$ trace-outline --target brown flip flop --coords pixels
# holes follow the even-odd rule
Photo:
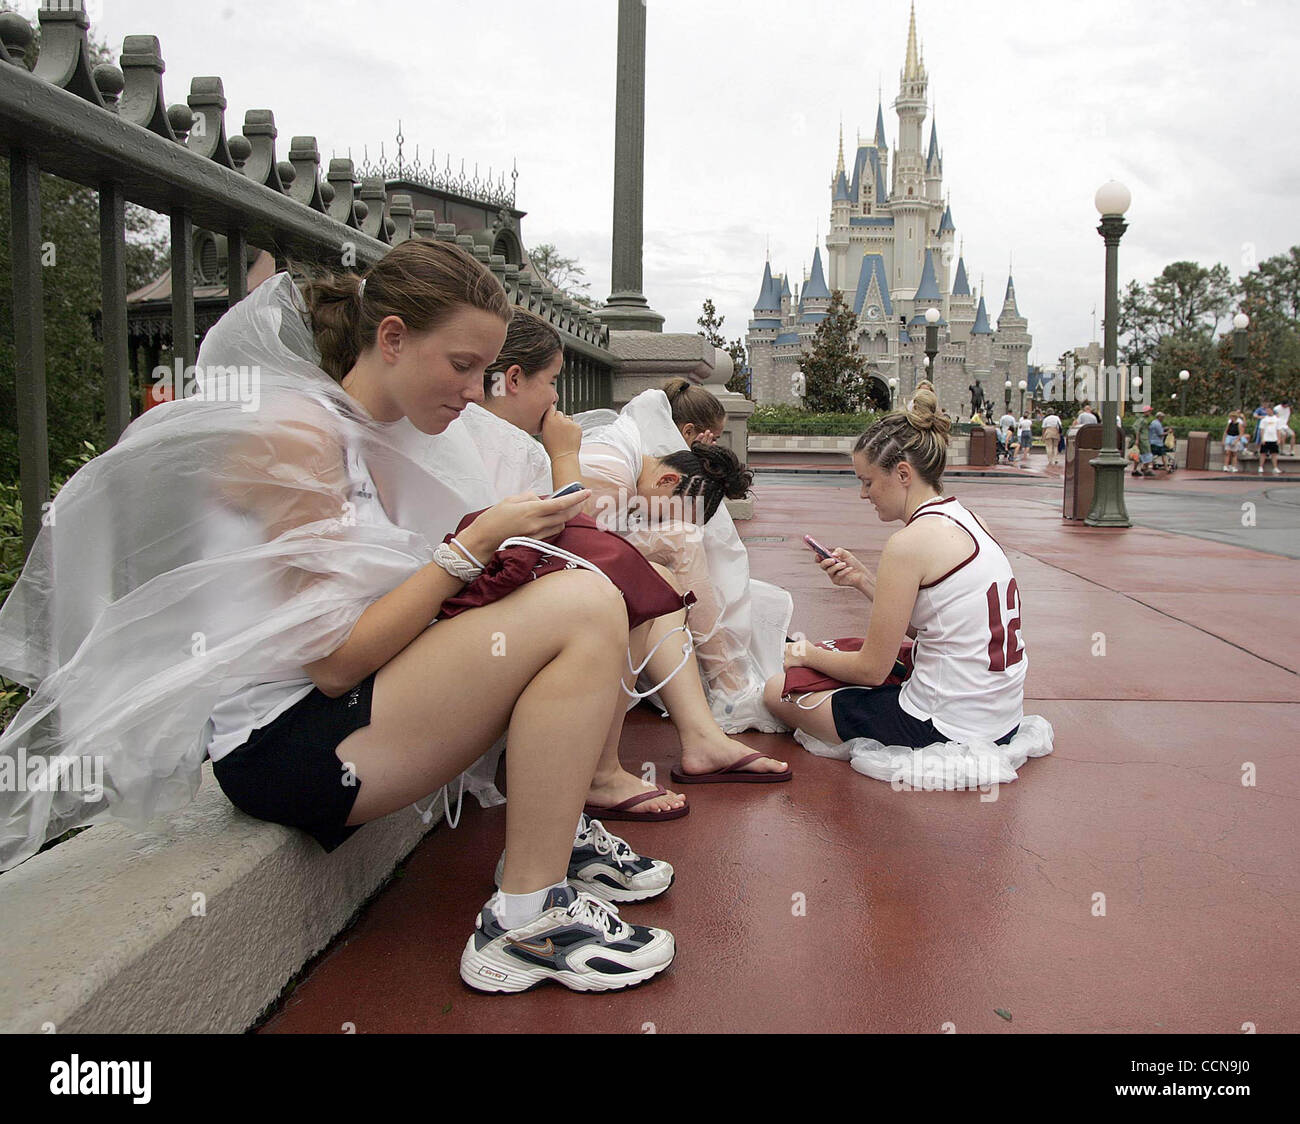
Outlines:
[[[746,772],[743,767],[761,758],[776,759],[767,754],[754,752],[735,762],[725,769],[703,774],[690,774],[682,772],[675,768],[671,771],[671,779],[677,784],[726,783],[775,783],[789,781],[794,775],[788,764],[784,772]]]
[[[589,804],[584,805],[584,813],[590,818],[602,820],[657,822],[680,818],[688,814],[690,810],[689,804],[683,804],[680,808],[659,812],[649,811],[637,812],[632,809],[648,800],[669,794],[662,786],[639,794],[608,808],[602,808]]]

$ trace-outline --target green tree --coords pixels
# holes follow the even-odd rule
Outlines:
[[[101,343],[95,339],[94,321],[101,307],[98,192],[46,174],[41,177],[42,243],[45,249],[42,270],[49,450],[53,470],[83,452],[83,441],[104,447],[104,402]],[[0,481],[12,483],[18,480],[16,372],[12,302],[0,300]],[[127,206],[127,290],[136,289],[161,272],[166,265],[166,243],[159,217],[136,206]],[[12,219],[10,193],[0,191],[0,282],[6,294],[12,293]],[[95,63],[113,59],[104,43],[91,42]],[[8,179],[8,161],[0,158],[0,177]]]
[[[1220,263],[1208,268],[1191,261],[1171,262],[1147,287],[1131,281],[1122,294],[1118,329],[1122,354],[1131,362],[1147,362],[1166,336],[1211,342],[1221,320],[1231,312],[1236,294],[1228,268]]]
[[[585,270],[576,259],[562,256],[554,244],[542,243],[529,252],[529,257],[535,270],[553,286],[582,306],[593,310],[602,306],[590,294],[590,282],[585,280]]]
[[[825,318],[817,325],[810,350],[801,352],[801,365],[805,386],[803,406],[810,411],[834,413],[848,413],[863,409],[869,398],[866,380],[866,362],[857,349],[858,322],[855,313],[844,301],[839,291],[835,290]]]
[[[733,361],[733,374],[726,384],[726,390],[746,394],[746,378],[744,372],[747,359],[746,349],[741,338],[727,342],[720,332],[726,317],[718,315],[712,298],[705,298],[702,314],[696,321],[702,330],[697,333],[704,337],[715,347],[727,352]]]

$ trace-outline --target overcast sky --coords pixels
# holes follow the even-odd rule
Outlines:
[[[1295,145],[1300,6],[1280,0],[1121,2],[918,0],[917,15],[953,214],[973,284],[983,278],[996,316],[1013,253],[1018,300],[1035,340],[1034,361],[1050,365],[1063,350],[1091,339],[1093,306],[1101,313],[1104,253],[1092,200],[1097,185],[1117,177],[1133,191],[1129,230],[1121,246],[1121,280],[1149,281],[1169,261],[1223,262],[1236,274],[1300,242],[1300,153]],[[294,134],[316,134],[324,157],[391,143],[401,117],[407,148],[501,169],[517,160],[525,242],[551,242],[585,266],[594,296],[609,294],[617,0],[302,0],[186,2],[91,0],[95,31],[119,51],[125,34],[152,33],[162,41],[167,101],[183,101],[193,75],[223,77],[233,133],[250,107],[274,110],[282,160]],[[848,146],[874,128],[878,83],[883,85],[891,153],[898,126],[891,108],[906,43],[908,0],[648,0],[645,292],[672,331],[694,331],[701,302],[711,296],[726,317],[725,335],[741,334],[756,298],[769,240],[773,268],[798,276],[827,227],[840,114]]]

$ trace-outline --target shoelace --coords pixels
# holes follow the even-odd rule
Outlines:
[[[621,921],[617,907],[603,902],[588,894],[580,892],[575,900],[567,909],[568,915],[577,922],[601,929],[611,936],[621,937],[626,929],[626,923]]]
[[[598,819],[590,819],[587,826],[591,837],[591,842],[598,854],[611,856],[616,864],[621,868],[625,861],[634,861],[637,857],[625,840],[611,834]]]

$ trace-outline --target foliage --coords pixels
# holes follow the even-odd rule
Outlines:
[[[576,259],[562,256],[555,245],[550,243],[541,243],[528,253],[535,270],[552,285],[584,308],[595,310],[602,304],[590,295],[590,281],[584,280],[585,270]]]
[[[720,332],[726,317],[718,315],[713,300],[707,297],[703,305],[702,315],[696,321],[702,330],[698,334],[705,337],[713,346],[727,352],[733,361],[733,374],[726,384],[726,390],[743,394],[747,393],[747,381],[745,373],[747,354],[743,341],[738,339],[727,342]]]
[[[20,575],[24,560],[22,529],[22,507],[18,484],[0,480],[0,606],[4,602]],[[26,700],[29,693],[24,688],[0,677],[0,729],[6,727],[16,711]],[[53,482],[52,493],[56,494],[77,469],[97,455],[97,449],[89,442],[83,442],[81,447],[63,463],[62,470]]]
[[[773,434],[839,436],[857,436],[866,430],[881,415],[870,411],[843,413],[819,413],[788,405],[764,405],[756,408],[748,423],[749,432],[755,434]]]
[[[857,346],[857,318],[851,307],[845,303],[839,291],[835,290],[825,318],[817,325],[810,351],[801,352],[801,369],[805,382],[803,404],[810,412],[850,413],[859,411],[871,400],[866,373],[867,365]]]

